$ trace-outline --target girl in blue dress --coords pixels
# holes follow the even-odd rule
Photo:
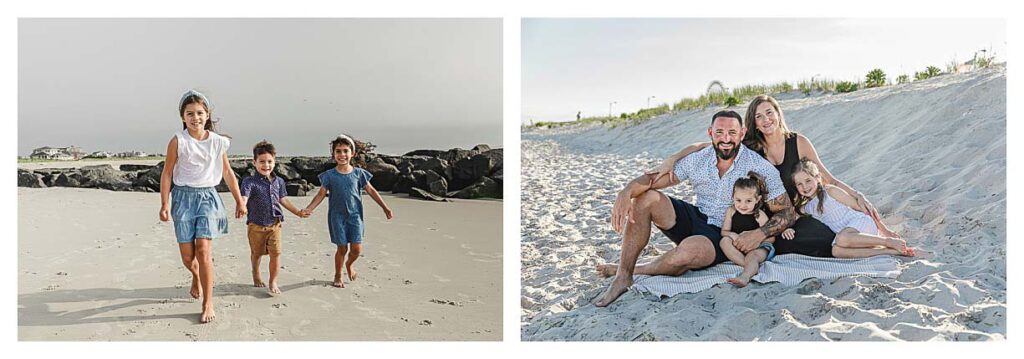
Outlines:
[[[328,223],[331,242],[337,246],[335,257],[335,272],[333,286],[344,289],[344,281],[341,277],[343,263],[350,282],[357,278],[353,265],[360,255],[363,232],[363,211],[361,189],[365,191],[383,210],[387,219],[393,219],[393,213],[370,183],[372,176],[368,171],[352,166],[351,161],[355,154],[355,143],[349,136],[340,135],[330,143],[332,154],[337,166],[318,175],[322,187],[303,212],[309,215],[329,193]]]

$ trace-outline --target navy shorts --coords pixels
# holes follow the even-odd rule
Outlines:
[[[667,196],[670,200],[674,209],[676,217],[676,224],[671,228],[662,230],[663,233],[671,240],[678,245],[683,239],[695,235],[699,235],[707,237],[711,242],[714,248],[715,253],[715,257],[713,262],[707,266],[694,269],[704,269],[729,260],[722,250],[720,245],[721,237],[721,228],[707,223],[707,216],[700,212],[698,208],[682,200]]]

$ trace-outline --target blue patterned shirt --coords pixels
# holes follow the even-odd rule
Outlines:
[[[674,172],[680,182],[688,178],[696,195],[695,206],[708,217],[709,224],[721,227],[724,221],[725,212],[732,204],[732,197],[733,187],[736,180],[747,175],[750,170],[764,176],[769,194],[766,202],[786,193],[778,171],[772,164],[752,150],[741,144],[732,166],[727,170],[723,176],[719,177],[717,166],[717,156],[712,145],[702,150],[691,154],[676,162]]]
[[[250,176],[243,179],[240,188],[241,196],[248,197],[246,206],[248,211],[247,220],[247,224],[256,224],[264,226],[269,226],[274,224],[276,220],[284,220],[283,212],[280,203],[281,199],[287,196],[286,186],[284,180],[277,176],[272,175],[270,180],[260,174],[256,176]]]

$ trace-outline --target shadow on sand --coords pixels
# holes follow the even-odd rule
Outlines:
[[[163,287],[159,288],[124,289],[104,288],[48,291],[18,295],[18,326],[64,326],[69,325],[169,319],[182,319],[200,325],[198,305],[195,313],[183,314],[160,314],[117,316],[103,316],[104,313],[134,307],[161,304],[195,303],[199,301],[187,296],[188,287]],[[267,298],[272,297],[265,288],[257,288],[250,285],[231,283],[215,285],[214,297],[239,296],[251,296],[257,298]],[[101,303],[114,301],[121,303],[73,311],[50,311],[50,305],[60,303],[93,302]],[[331,285],[326,281],[312,280],[293,284],[280,286],[282,293],[303,287]]]

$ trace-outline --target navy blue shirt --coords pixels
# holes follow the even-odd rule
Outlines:
[[[246,206],[248,211],[247,220],[247,224],[256,224],[264,226],[274,225],[276,220],[284,221],[284,216],[280,203],[281,199],[287,196],[286,186],[284,180],[277,176],[272,175],[270,179],[260,175],[243,178],[240,188],[241,196],[248,197]]]

